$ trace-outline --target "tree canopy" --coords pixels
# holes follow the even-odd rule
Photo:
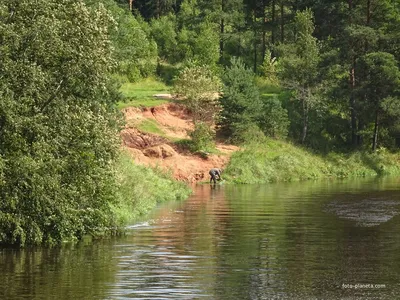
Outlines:
[[[109,34],[109,27],[112,19],[102,4],[95,9],[89,8],[83,1],[67,0],[43,0],[35,1],[23,0],[19,1],[9,1],[0,5],[0,99],[0,243],[22,244],[58,243],[65,240],[75,239],[89,233],[94,234],[112,229],[113,222],[110,208],[114,187],[112,164],[117,152],[118,145],[117,132],[119,123],[113,104],[117,99],[115,90],[109,76],[115,66]]]

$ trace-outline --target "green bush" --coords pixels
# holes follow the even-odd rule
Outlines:
[[[203,122],[198,122],[196,123],[195,124],[195,129],[189,134],[192,139],[191,151],[193,152],[210,150],[215,148],[215,134],[211,127],[205,123]]]
[[[253,123],[248,124],[240,123],[235,123],[231,125],[232,131],[232,133],[230,137],[229,136],[229,141],[236,145],[249,144],[256,142],[261,142],[265,140],[265,135],[257,125]]]

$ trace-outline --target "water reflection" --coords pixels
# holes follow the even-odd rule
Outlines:
[[[0,250],[0,299],[102,299],[106,298],[107,291],[104,287],[105,283],[110,283],[114,282],[117,268],[117,258],[112,256],[111,248],[108,242],[94,243],[87,244],[84,242],[76,246],[65,246],[61,248],[45,249],[24,249],[20,250],[8,248]]]
[[[69,249],[24,251],[0,250],[0,291],[5,292],[5,299],[55,299],[54,295],[61,299],[395,299],[400,292],[400,275],[399,256],[400,238],[399,225],[400,193],[397,179],[382,179],[347,181],[331,181],[249,186],[199,186],[192,197],[185,202],[173,203],[159,207],[150,218],[129,227],[129,234],[124,237]]]

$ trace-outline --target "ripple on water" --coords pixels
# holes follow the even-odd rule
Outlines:
[[[399,214],[399,210],[400,202],[377,197],[379,198],[356,199],[358,200],[333,201],[327,205],[326,211],[334,214],[341,218],[355,221],[357,226],[368,227],[377,226],[390,220],[395,216]]]

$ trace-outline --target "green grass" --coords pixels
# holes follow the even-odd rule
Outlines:
[[[267,139],[266,143],[245,146],[243,150],[237,152],[232,155],[230,162],[226,169],[224,178],[231,182],[238,183],[257,183],[295,181],[323,178],[363,177],[381,175],[395,175],[400,174],[400,159],[399,155],[383,151],[375,153],[363,152],[356,152],[348,154],[330,153],[324,156],[314,154],[300,147],[281,141],[271,139]]]
[[[138,129],[144,132],[149,133],[155,134],[161,136],[165,136],[165,133],[160,128],[155,120],[151,119],[146,119],[144,120],[136,126]]]
[[[157,99],[152,95],[156,94],[160,94],[169,93],[170,89],[168,86],[154,78],[148,78],[139,82],[133,83],[127,82],[123,83],[120,89],[123,99],[122,101],[118,103],[118,108],[121,109],[132,106],[137,107],[150,107],[160,105],[170,101],[162,99]]]
[[[185,199],[190,195],[191,191],[184,183],[174,180],[171,175],[160,169],[147,167],[135,164],[132,158],[127,153],[122,152],[120,157],[116,165],[116,170],[118,186],[116,201],[112,208],[116,218],[116,222],[119,226],[123,226],[146,214],[159,203],[175,200],[181,200]]]
[[[286,101],[291,97],[291,93],[276,83],[272,83],[267,80],[263,78],[257,77],[256,79],[256,83],[260,93],[260,96],[264,99],[272,98],[274,97],[278,97],[281,102],[285,102]]]

